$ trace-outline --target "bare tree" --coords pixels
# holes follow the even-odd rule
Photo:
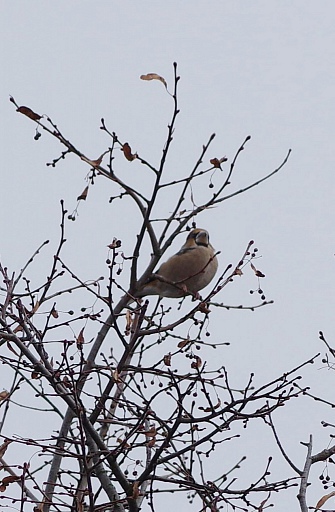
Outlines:
[[[1,394],[1,432],[4,440],[0,450],[1,467],[7,472],[1,483],[2,501],[7,506],[12,502],[22,510],[48,511],[137,511],[145,505],[154,511],[160,496],[171,492],[185,494],[195,509],[216,511],[224,505],[231,510],[264,510],[270,503],[272,493],[302,484],[299,496],[301,510],[305,512],[308,469],[299,470],[287,456],[281,444],[272,421],[272,413],[292,399],[306,393],[306,389],[298,385],[300,369],[316,359],[311,359],[270,381],[256,387],[252,376],[238,389],[232,388],[225,365],[210,367],[199,353],[201,347],[224,350],[225,343],[218,332],[213,343],[209,338],[210,317],[231,306],[221,302],[220,293],[248,269],[255,275],[260,302],[243,308],[255,309],[269,304],[259,284],[264,276],[256,265],[257,250],[253,241],[248,243],[238,262],[221,270],[204,297],[186,288],[185,283],[168,281],[168,285],[178,287],[184,296],[179,299],[139,298],[141,290],[152,278],[165,280],[153,272],[178,234],[196,227],[197,218],[202,212],[258,185],[278,172],[287,162],[290,151],[279,166],[257,181],[231,192],[235,166],[250,137],[246,138],[229,164],[226,157],[214,158],[204,164],[214,134],[202,148],[194,165],[187,173],[172,181],[167,180],[164,173],[179,110],[177,91],[179,78],[175,64],[173,92],[169,92],[165,79],[155,74],[143,75],[141,79],[161,81],[173,100],[173,111],[159,165],[155,166],[137,153],[101,120],[101,130],[110,137],[110,145],[98,159],[92,161],[66,137],[49,117],[41,116],[28,107],[20,106],[11,98],[18,111],[36,123],[35,140],[45,132],[60,142],[64,148],[59,157],[48,164],[53,166],[72,153],[89,166],[88,185],[77,200],[84,201],[95,180],[106,180],[113,191],[115,184],[121,191],[111,199],[131,199],[137,208],[140,226],[131,256],[122,253],[122,241],[116,238],[109,244],[110,256],[107,262],[109,274],[107,287],[102,286],[101,277],[88,281],[67,265],[62,256],[67,219],[76,219],[76,211],[69,214],[61,201],[61,222],[60,239],[46,280],[33,286],[28,278],[29,266],[39,256],[46,242],[39,247],[19,273],[10,273],[4,263],[0,268],[2,275],[0,329],[1,361],[12,371],[12,380]],[[225,460],[213,477],[214,462],[229,441],[242,436],[252,422],[260,420],[270,428],[292,472],[283,480],[271,480],[271,457],[258,475],[253,474],[248,484],[239,485],[238,470],[244,460]],[[6,432],[6,421],[11,412],[15,413],[15,398],[23,384],[26,390],[27,414],[34,416],[36,408],[42,409],[50,429],[49,438],[38,439],[33,435],[23,439]],[[125,158],[134,165],[141,164],[151,172],[152,182],[144,194],[121,179],[117,169],[121,158]],[[40,465],[22,461],[19,466],[8,461],[21,444],[39,453]],[[169,189],[176,190],[175,202],[168,216],[157,217],[157,201]],[[77,314],[62,309],[62,299],[71,292],[75,304],[91,299],[93,306]],[[186,195],[205,184],[208,191],[208,200],[187,210]],[[138,261],[144,250],[144,240],[150,240],[150,255],[144,272],[138,276]],[[119,277],[128,272],[128,288],[123,287]],[[93,340],[86,340],[86,332],[91,329],[96,333]],[[212,179],[214,173],[220,174],[220,183],[213,186]],[[171,300],[179,307],[171,312]],[[74,332],[68,340],[68,327]],[[309,453],[306,465],[312,463]]]

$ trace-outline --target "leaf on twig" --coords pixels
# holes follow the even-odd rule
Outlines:
[[[8,440],[5,440],[3,444],[0,447],[0,458],[2,458],[6,452],[7,449],[10,443],[11,445],[12,441],[13,440],[6,439]]]
[[[225,156],[219,159],[217,158],[210,159],[210,163],[216,168],[220,168],[222,163],[227,161],[227,157]]]
[[[88,190],[89,188],[90,187],[86,186],[82,193],[77,197],[78,202],[80,200],[86,200],[88,194]]]
[[[257,277],[261,277],[262,278],[266,276],[259,270],[257,270],[255,266],[252,263],[250,264],[252,269]]]
[[[210,309],[208,308],[208,304],[204,302],[201,302],[198,307],[198,310],[203,313],[205,314],[209,314],[210,313]]]
[[[334,496],[335,496],[335,491],[332,491],[332,492],[328,494],[323,496],[317,503],[315,509],[316,511],[321,508],[328,499]]]
[[[24,106],[21,106],[17,108],[17,112],[21,113],[26,116],[35,121],[37,121],[41,119],[43,117],[33,111],[28,107]]]
[[[132,154],[131,148],[127,141],[123,145],[121,150],[123,151],[125,157],[128,161],[132,161],[137,158],[137,154]]]
[[[171,366],[171,352],[169,353],[165,355],[164,354],[163,360],[165,365],[167,366]]]
[[[84,327],[83,327],[80,332],[77,338],[76,343],[78,348],[81,348],[85,341],[84,338]]]
[[[9,484],[18,480],[20,480],[20,476],[13,475],[9,475],[11,476],[4,477],[1,482],[0,485],[0,492],[2,492],[6,490],[6,488]]]
[[[51,313],[52,317],[57,319],[59,316],[58,311],[53,307],[51,311]]]
[[[243,274],[242,270],[240,268],[236,268],[234,272],[234,275],[242,276]]]
[[[140,79],[148,81],[153,80],[157,80],[161,81],[164,85],[167,90],[167,83],[165,79],[161,76],[155,73],[148,73],[148,74],[140,76]]]
[[[112,243],[107,246],[109,249],[113,249],[121,247],[121,240],[118,239],[114,237]]]
[[[0,401],[7,399],[10,394],[7,390],[4,390],[0,392]]]
[[[200,368],[202,364],[202,361],[200,357],[199,356],[195,356],[195,361],[192,362],[191,367],[191,368],[196,369]]]
[[[177,346],[179,348],[184,348],[190,341],[189,339],[185,339],[185,340],[180,341]]]

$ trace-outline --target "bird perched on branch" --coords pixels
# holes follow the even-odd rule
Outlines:
[[[217,270],[218,264],[214,248],[209,242],[209,234],[205,229],[195,228],[188,235],[185,243],[178,252],[161,265],[161,266],[148,280],[136,294],[136,297],[143,297],[149,295],[158,295],[162,297],[175,298],[180,298],[190,294],[198,298],[198,292],[209,284],[212,280]]]

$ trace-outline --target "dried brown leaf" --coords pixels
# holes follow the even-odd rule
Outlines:
[[[259,270],[257,270],[255,266],[251,263],[250,264],[251,268],[254,272],[257,277],[265,277],[265,275]]]
[[[201,302],[198,307],[198,310],[203,313],[205,314],[209,314],[210,313],[210,309],[208,308],[208,304],[204,302]]]
[[[334,496],[335,496],[335,491],[332,491],[332,492],[328,494],[323,496],[317,503],[315,509],[316,511],[321,508],[328,499]]]
[[[112,249],[121,247],[121,240],[116,239],[118,238],[113,238],[113,239],[112,243],[107,246],[108,248]]]
[[[5,440],[3,444],[0,447],[0,457],[1,459],[4,455],[10,443],[11,445],[12,441],[13,440],[6,439],[8,440]]]
[[[13,482],[20,480],[20,476],[14,475],[10,475],[5,477],[2,479],[2,483],[5,487],[6,486]]]
[[[148,74],[140,76],[140,79],[148,81],[153,80],[157,80],[161,81],[164,85],[167,90],[167,83],[165,79],[161,76],[155,73],[148,73]]]
[[[191,366],[193,369],[197,369],[201,367],[202,363],[202,361],[200,357],[199,356],[195,356],[195,361],[192,362]]]
[[[180,341],[177,346],[179,347],[177,348],[183,348],[188,344],[190,340],[189,339],[185,339],[185,340]]]
[[[236,268],[234,272],[234,275],[242,276],[243,274],[242,270],[240,268]]]
[[[0,392],[0,401],[3,400],[7,399],[10,394],[7,390],[4,390]]]
[[[169,354],[164,355],[163,360],[165,365],[167,366],[171,366],[171,353],[167,353]]]
[[[123,144],[122,149],[123,152],[125,157],[128,161],[132,161],[137,158],[137,154],[132,154],[131,148],[129,144],[127,142]]]
[[[77,338],[76,343],[78,348],[82,346],[84,343],[85,342],[84,337],[84,330],[85,328],[83,327],[80,332]]]
[[[51,311],[51,313],[52,317],[57,319],[59,316],[58,312],[54,307]]]
[[[219,159],[215,158],[211,159],[210,158],[210,163],[214,166],[212,167],[219,168],[220,168],[220,163]]]
[[[88,190],[89,188],[87,185],[83,191],[77,198],[78,202],[80,200],[86,200],[88,194]]]
[[[37,121],[41,119],[43,117],[33,111],[28,107],[24,106],[21,106],[17,108],[17,112],[21,113],[26,116],[35,121]]]
[[[210,162],[215,168],[220,168],[222,163],[227,161],[228,160],[226,156],[224,156],[219,159],[215,157],[216,158],[211,159]]]

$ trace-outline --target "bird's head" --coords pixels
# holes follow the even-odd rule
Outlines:
[[[204,229],[198,228],[191,230],[187,237],[186,242],[187,246],[192,246],[194,245],[208,247],[209,243],[209,236],[208,232]]]

